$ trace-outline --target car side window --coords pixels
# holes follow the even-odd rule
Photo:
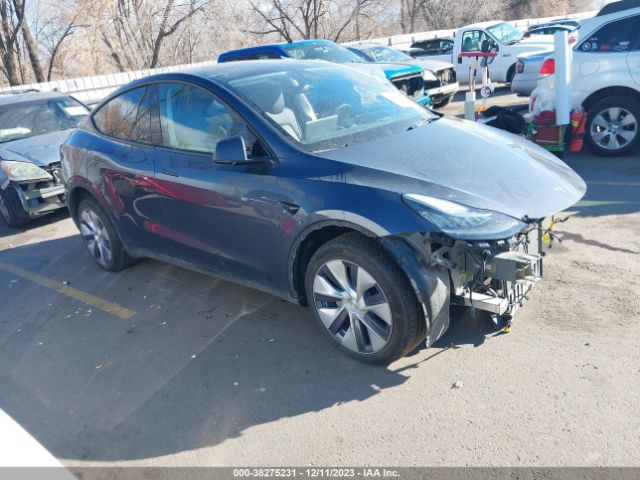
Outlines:
[[[639,16],[634,16],[611,22],[603,26],[584,40],[578,48],[579,51],[586,52],[594,52],[603,53],[631,51],[637,43],[638,31],[640,27]]]
[[[200,153],[215,154],[216,146],[219,141],[238,135],[243,136],[249,157],[265,156],[265,152],[245,123],[239,116],[223,102],[211,93],[192,85],[180,83],[165,83],[159,85],[159,107],[162,145],[167,147]]]
[[[440,53],[444,54],[453,52],[453,41],[449,40],[442,40],[440,46]]]
[[[127,140],[145,143],[152,143],[151,122],[151,89],[144,87],[139,87],[119,95],[111,100],[94,113],[93,120],[98,130],[103,134],[123,140]]]

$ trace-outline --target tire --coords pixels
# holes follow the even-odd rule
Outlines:
[[[515,76],[515,64],[509,68],[506,78],[506,83],[511,85]]]
[[[354,232],[337,237],[321,246],[311,257],[306,272],[305,285],[312,314],[320,328],[336,347],[353,358],[366,363],[386,365],[410,352],[425,338],[426,325],[421,309],[414,292],[405,274],[380,245],[373,241]]]
[[[587,122],[585,131],[586,143],[596,154],[609,157],[623,155],[634,149],[640,141],[640,101],[632,97],[618,96],[611,96],[603,99],[594,104],[587,113]]]
[[[119,271],[129,266],[136,261],[128,255],[112,223],[102,208],[92,199],[85,199],[80,202],[77,212],[77,222],[80,229],[82,239],[90,255],[97,264],[106,271]]]
[[[30,220],[28,214],[23,210],[17,192],[11,187],[4,190],[0,190],[0,213],[8,226],[15,229],[20,228],[28,224]]]
[[[452,95],[445,97],[437,102],[433,102],[433,107],[438,109],[446,106],[449,104],[453,97],[453,95]]]

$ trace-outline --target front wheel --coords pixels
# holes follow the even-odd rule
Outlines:
[[[388,364],[410,352],[425,336],[425,322],[418,302],[408,280],[400,268],[376,242],[356,234],[345,234],[321,246],[312,257],[307,268],[305,285],[310,307],[320,328],[337,347],[352,357],[363,362],[378,364]]]
[[[4,190],[0,190],[0,212],[3,218],[9,227],[17,229],[26,225],[29,223],[29,218],[26,212],[22,208],[18,195],[12,187],[9,187]]]
[[[621,96],[613,96],[602,99],[595,104],[588,110],[586,130],[586,141],[590,148],[598,154],[604,156],[619,156],[627,153],[637,146],[640,141],[640,102],[634,98]]]
[[[92,199],[85,199],[80,202],[78,209],[78,223],[83,241],[90,255],[99,266],[108,271],[117,271],[125,268],[133,263],[134,259],[128,255],[110,220],[100,206]]]

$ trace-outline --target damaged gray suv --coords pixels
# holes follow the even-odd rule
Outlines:
[[[448,329],[450,304],[471,306],[501,315],[511,315],[541,273],[541,220],[576,203],[585,192],[585,184],[573,170],[537,145],[514,135],[455,118],[443,117],[419,106],[388,82],[345,66],[319,61],[254,61],[226,63],[186,73],[169,73],[138,80],[116,91],[92,111],[91,118],[69,136],[62,149],[69,208],[90,256],[105,270],[121,270],[138,258],[150,257],[206,272],[309,306],[318,326],[335,345],[358,360],[387,364],[424,342],[430,346]]]
[[[0,212],[9,227],[18,228],[25,225],[32,219],[64,207],[65,203],[64,187],[61,183],[60,166],[60,146],[71,130],[78,125],[79,121],[87,116],[89,111],[83,104],[69,96],[55,92],[34,92],[0,95]]]

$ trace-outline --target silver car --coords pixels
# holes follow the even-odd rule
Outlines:
[[[61,208],[65,207],[64,187],[61,182],[60,146],[74,127],[89,114],[89,109],[74,98],[57,92],[28,92],[27,93],[0,95],[0,211],[5,221],[10,227],[18,228],[27,224],[29,220]]]

